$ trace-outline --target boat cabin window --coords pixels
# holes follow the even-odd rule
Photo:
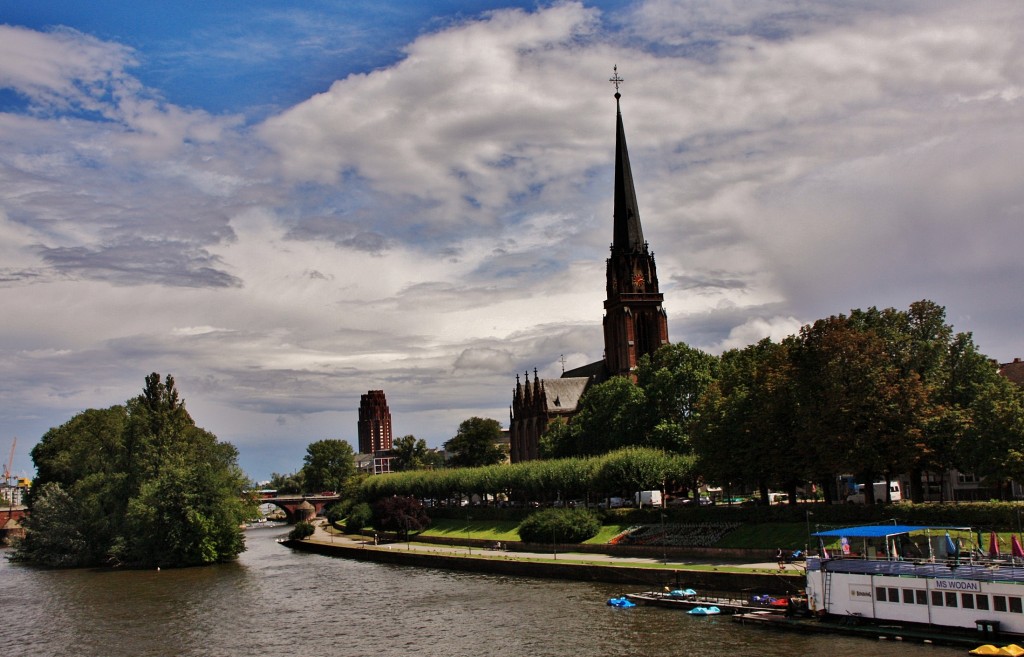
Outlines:
[[[883,602],[887,599],[885,587],[876,587],[876,600]]]
[[[955,592],[945,592],[945,606],[950,607],[957,607],[957,597]]]
[[[926,591],[921,589],[915,590],[916,603],[920,605],[927,605],[927,598]]]
[[[932,605],[938,607],[943,606],[943,596],[942,592],[938,591],[932,591],[931,593],[932,601]]]
[[[1011,613],[1024,613],[1024,606],[1022,606],[1022,600],[1020,597],[1012,596],[1009,599],[1009,609]]]
[[[979,610],[989,610],[989,600],[988,595],[978,594],[976,597],[976,608]]]
[[[900,590],[897,588],[888,588],[888,598],[889,602],[893,602],[898,603],[900,600]]]
[[[974,609],[974,593],[961,593],[961,606],[965,609]]]
[[[903,602],[906,604],[914,604],[914,589],[903,589]]]
[[[993,598],[994,607],[994,611],[1001,612],[1007,612],[1007,605],[1006,596],[996,595]]]

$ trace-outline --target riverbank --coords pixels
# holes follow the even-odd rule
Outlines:
[[[284,545],[295,550],[357,560],[400,565],[503,575],[611,583],[658,589],[668,585],[690,587],[706,591],[756,592],[782,595],[804,588],[803,567],[789,566],[781,573],[776,564],[755,562],[742,564],[704,560],[698,561],[618,556],[570,551],[549,553],[502,550],[414,543],[392,543],[374,546],[373,541],[329,533],[319,525],[316,532],[306,539],[285,541]]]

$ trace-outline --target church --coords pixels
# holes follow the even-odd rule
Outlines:
[[[643,236],[635,190],[628,155],[621,111],[619,87],[622,81],[616,70],[614,77],[616,106],[616,141],[614,178],[613,239],[606,265],[606,299],[604,303],[604,359],[566,372],[559,379],[539,379],[535,369],[532,382],[528,372],[523,382],[517,377],[510,413],[510,458],[513,463],[537,459],[539,439],[551,421],[568,421],[575,412],[580,399],[588,387],[614,376],[634,377],[634,371],[642,355],[653,353],[668,342],[667,317],[662,305],[663,296],[659,288],[654,256]]]

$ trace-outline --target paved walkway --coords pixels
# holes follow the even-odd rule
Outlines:
[[[705,570],[725,567],[734,568],[753,573],[779,573],[789,575],[803,575],[804,567],[803,563],[787,564],[784,570],[780,571],[776,562],[759,562],[741,563],[703,559],[682,559],[672,558],[665,560],[654,558],[616,556],[598,553],[566,552],[529,552],[498,549],[416,543],[393,543],[374,545],[372,539],[359,539],[346,535],[334,534],[326,530],[326,522],[320,520],[314,523],[315,533],[306,540],[324,544],[333,544],[379,550],[406,550],[426,554],[448,554],[480,558],[547,561],[552,560],[566,560],[574,562],[599,564],[604,563],[628,567],[661,566],[677,567],[682,570],[689,569]]]

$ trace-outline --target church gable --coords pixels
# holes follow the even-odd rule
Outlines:
[[[546,379],[542,381],[546,406],[545,410],[550,416],[575,412],[583,393],[587,387],[590,379],[585,377],[575,377],[572,378]]]

